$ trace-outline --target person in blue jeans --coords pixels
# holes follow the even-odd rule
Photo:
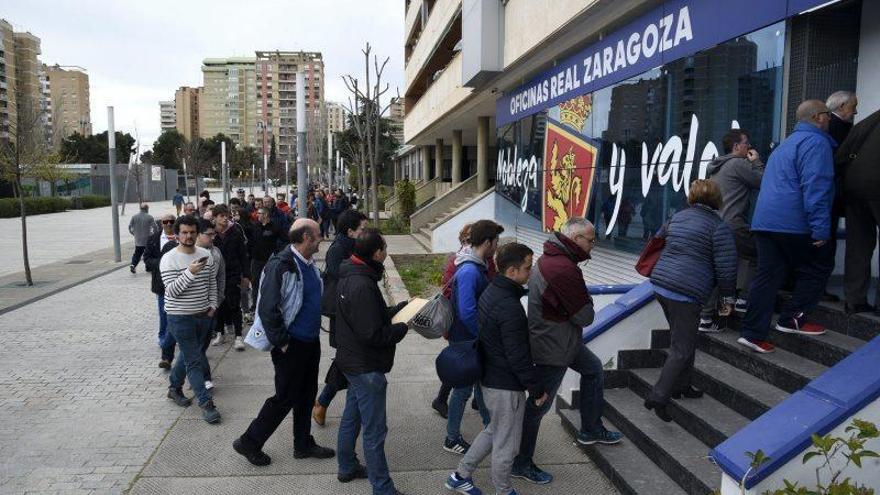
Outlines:
[[[335,362],[349,383],[344,411],[340,423],[337,442],[338,480],[344,483],[360,478],[369,478],[373,495],[403,495],[396,488],[390,474],[384,450],[385,439],[388,431],[386,417],[387,374],[392,368],[397,344],[405,337],[408,329],[405,323],[392,324],[391,319],[407,302],[401,303],[394,307],[387,307],[378,285],[384,270],[383,263],[388,254],[386,244],[378,229],[368,228],[356,239],[351,257],[340,265],[337,289],[336,316],[336,338],[337,350]],[[366,460],[366,467],[359,463],[355,453],[356,441],[361,429],[363,433],[363,449]]]
[[[488,285],[488,260],[494,256],[503,227],[491,220],[480,220],[472,224],[468,240],[468,247],[460,251],[455,259],[456,269],[452,282],[453,323],[449,333],[449,343],[477,340],[478,336],[478,302],[481,295]],[[489,424],[489,414],[483,402],[480,386],[470,385],[453,389],[448,406],[447,432],[443,447],[446,452],[463,455],[469,450],[470,444],[464,440],[461,434],[461,424],[468,399],[474,393],[484,427]]]
[[[541,420],[550,408],[567,370],[571,369],[580,374],[580,410],[581,424],[577,441],[583,445],[619,443],[623,437],[619,432],[607,430],[601,420],[604,403],[602,361],[582,343],[582,329],[592,323],[595,316],[592,299],[585,285],[582,272],[578,265],[590,258],[590,253],[597,240],[594,225],[584,218],[573,217],[564,224],[562,231],[552,234],[543,246],[543,253],[529,277],[528,314],[531,352],[546,392],[551,398],[539,406],[530,401],[526,404],[520,449],[512,469],[512,476],[538,484],[547,484],[554,478],[535,464],[533,459]]]
[[[165,311],[165,287],[162,281],[159,265],[162,257],[165,253],[177,247],[176,237],[173,231],[175,221],[175,217],[169,213],[161,217],[161,230],[153,234],[148,241],[143,256],[143,260],[147,271],[151,273],[151,290],[157,297],[158,314],[159,318],[158,343],[161,349],[161,355],[159,367],[163,369],[170,369],[173,360],[176,343],[173,337],[167,330],[167,315]]]

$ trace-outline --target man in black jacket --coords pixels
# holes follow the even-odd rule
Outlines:
[[[226,205],[221,204],[213,207],[212,212],[215,228],[214,244],[222,252],[226,267],[226,296],[217,313],[215,330],[218,334],[212,345],[222,345],[225,341],[224,330],[226,324],[230,323],[234,325],[235,335],[234,349],[241,351],[245,349],[242,336],[241,288],[250,286],[250,264],[245,236],[240,228],[234,228],[230,220],[230,211]]]
[[[162,230],[153,234],[148,241],[143,256],[143,260],[147,271],[151,273],[151,291],[157,296],[159,316],[159,324],[158,343],[162,350],[159,368],[169,370],[174,357],[176,342],[171,334],[167,330],[167,317],[164,306],[164,297],[165,287],[162,281],[159,265],[162,255],[176,247],[177,243],[173,228],[175,220],[174,215],[166,214],[161,217]]]
[[[532,400],[538,408],[549,399],[531,356],[527,315],[520,301],[527,294],[522,285],[528,282],[532,265],[533,251],[523,244],[510,243],[499,248],[496,257],[498,274],[479,298],[478,309],[479,341],[483,368],[483,375],[480,382],[484,403],[489,411],[490,423],[475,439],[455,471],[450,475],[445,484],[446,488],[463,493],[479,492],[473,483],[472,475],[482,460],[491,452],[492,456],[491,470],[495,493],[513,493],[509,478],[514,458],[519,451],[526,400]],[[524,394],[525,389],[529,391],[529,398]]]
[[[387,256],[386,245],[378,229],[368,228],[356,239],[353,255],[341,265],[337,289],[336,324],[336,340],[338,348],[335,361],[349,383],[344,412],[339,426],[337,450],[338,454],[339,481],[344,482],[368,476],[375,494],[400,495],[391,479],[384,451],[384,443],[387,432],[386,415],[386,396],[387,382],[385,376],[392,368],[397,345],[407,333],[407,325],[403,323],[392,324],[391,319],[406,303],[402,303],[392,308],[386,306],[378,285],[383,273],[383,262]],[[360,464],[355,456],[355,445],[359,430],[363,431],[363,446],[367,467]]]
[[[283,229],[270,219],[269,208],[263,207],[258,210],[258,222],[251,227],[249,249],[251,261],[250,266],[250,272],[254,280],[255,286],[251,292],[251,308],[256,309],[260,276],[266,263],[271,256],[286,244],[286,234]]]
[[[355,210],[348,209],[341,214],[336,223],[336,236],[326,255],[324,274],[324,291],[322,295],[322,315],[329,317],[329,343],[331,347],[336,347],[335,331],[335,306],[340,264],[351,256],[356,238],[362,233],[368,218],[363,214]],[[338,391],[347,388],[347,383],[344,376],[339,370],[334,361],[328,370],[325,380],[325,385],[313,408],[312,417],[318,425],[323,426],[326,420],[326,411]]]

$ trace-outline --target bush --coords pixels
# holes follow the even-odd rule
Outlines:
[[[416,207],[415,200],[415,187],[413,183],[407,180],[400,180],[395,185],[396,195],[397,195],[401,218],[408,222],[410,217],[415,211]]]
[[[27,215],[35,215],[58,212],[63,212],[71,207],[71,202],[69,199],[60,197],[26,197],[24,201]],[[10,218],[20,216],[19,201],[17,198],[4,198],[0,200],[0,218]]]
[[[110,196],[89,195],[79,196],[81,202],[82,208],[86,209],[104,207],[110,206]]]

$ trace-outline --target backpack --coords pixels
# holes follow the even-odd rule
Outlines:
[[[482,375],[482,364],[480,358],[477,340],[453,342],[437,356],[435,363],[437,374],[443,383],[454,388],[464,387],[477,383]]]

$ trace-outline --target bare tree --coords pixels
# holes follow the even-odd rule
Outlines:
[[[378,189],[378,166],[380,151],[379,143],[381,118],[390,107],[390,103],[382,108],[381,99],[390,88],[389,84],[382,85],[382,77],[390,57],[386,57],[380,66],[377,55],[372,57],[375,81],[371,80],[370,56],[372,49],[367,42],[362,52],[365,58],[365,80],[362,90],[356,77],[349,75],[343,76],[343,80],[353,97],[349,99],[349,110],[352,115],[352,119],[361,144],[361,156],[366,158],[366,163],[361,166],[365,169],[369,164],[370,178],[370,186],[369,203],[374,222],[377,226],[379,222]],[[363,191],[366,192],[366,172],[361,180],[363,187]]]
[[[19,201],[22,242],[22,252],[26,283],[29,287],[33,285],[29,259],[27,233],[27,213],[24,199],[26,192],[23,186],[23,180],[27,178],[36,178],[40,173],[45,174],[58,156],[53,154],[47,143],[51,143],[51,136],[48,136],[44,118],[44,112],[41,108],[40,103],[24,96],[12,106],[17,115],[15,120],[8,123],[8,138],[0,138],[0,177],[12,183],[15,194]]]

